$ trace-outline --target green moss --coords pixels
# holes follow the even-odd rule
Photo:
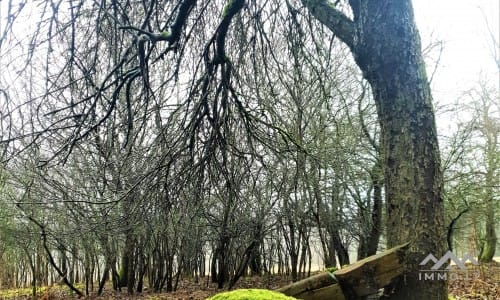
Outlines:
[[[225,18],[229,16],[232,17],[242,9],[245,3],[245,1],[243,0],[227,0],[227,2],[223,9],[222,13],[222,17]]]
[[[118,285],[121,287],[126,287],[127,285],[127,276],[125,268],[122,266],[118,272]]]
[[[224,7],[223,9],[222,16],[222,17],[226,17],[229,11],[232,7],[235,2],[235,0],[228,0],[228,1]]]
[[[324,270],[330,273],[332,273],[338,270],[336,267],[328,267]]]
[[[164,38],[169,38],[171,34],[170,33],[169,31],[164,31],[160,33],[160,37],[161,36]]]
[[[290,297],[280,293],[268,290],[260,289],[242,289],[238,290],[233,291],[220,293],[208,299],[209,300],[292,300],[297,298]]]

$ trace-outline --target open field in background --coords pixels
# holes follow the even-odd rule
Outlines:
[[[450,281],[449,288],[449,294],[453,296],[456,300],[495,300],[500,299],[500,262],[477,266],[469,265],[469,274],[479,274],[478,278],[471,280],[458,280]],[[201,279],[198,283],[188,280],[184,280],[180,282],[178,290],[172,293],[153,293],[146,288],[144,293],[131,296],[127,295],[126,292],[113,292],[109,286],[103,295],[99,297],[92,295],[86,299],[135,299],[162,300],[166,299],[179,300],[201,300],[216,294],[218,291],[215,284],[211,284],[208,277]],[[237,288],[255,288],[276,289],[290,283],[289,277],[272,275],[270,276],[263,276],[245,277],[241,279],[237,285]],[[77,299],[70,293],[66,287],[62,285],[53,285],[55,286],[39,288],[38,290],[39,300]],[[31,294],[31,288],[0,290],[0,299],[4,300],[25,299],[32,299]],[[84,290],[84,286],[80,285],[77,287]]]

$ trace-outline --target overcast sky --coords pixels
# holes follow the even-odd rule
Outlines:
[[[432,41],[442,40],[444,44],[441,60],[432,84],[435,99],[441,103],[448,103],[453,102],[467,89],[471,88],[478,80],[481,72],[498,86],[499,82],[499,76],[492,52],[493,46],[491,42],[491,37],[488,32],[487,21],[497,40],[499,40],[500,15],[499,0],[413,0],[415,14],[424,47]],[[433,68],[428,60],[428,70]]]
[[[487,74],[498,86],[500,78],[492,56],[492,45],[487,26],[487,21],[498,42],[500,24],[499,17],[500,13],[499,0],[413,0],[417,23],[422,39],[422,43],[424,47],[432,42],[443,41],[444,46],[438,69],[433,78],[432,85],[434,100],[442,104],[454,102],[466,90],[472,88],[479,78],[479,73]],[[433,71],[434,65],[432,60],[427,59],[429,74]],[[5,4],[1,6],[0,17],[6,18]],[[439,52],[435,50],[432,54],[435,58]],[[8,2],[0,0],[4,4]]]

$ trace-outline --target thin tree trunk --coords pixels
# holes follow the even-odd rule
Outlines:
[[[331,239],[332,246],[337,254],[339,265],[342,266],[350,264],[350,260],[349,258],[348,251],[343,244],[339,233],[337,229],[332,229],[330,233],[331,235],[330,239]]]
[[[382,230],[382,198],[383,178],[382,169],[381,165],[377,162],[371,171],[371,176],[373,191],[373,201],[371,213],[370,227],[367,237],[361,239],[359,248],[358,253],[358,260],[376,254]]]
[[[106,263],[106,265],[103,272],[101,279],[99,282],[99,285],[97,294],[99,297],[102,293],[104,289],[104,286],[108,278],[110,269],[109,264]]]
[[[492,262],[495,253],[497,242],[497,238],[495,229],[497,222],[495,222],[495,204],[493,187],[497,185],[495,181],[495,169],[497,168],[496,157],[498,152],[496,149],[498,143],[496,129],[491,125],[491,121],[488,115],[488,110],[486,107],[483,117],[486,129],[486,152],[485,154],[487,162],[487,169],[485,181],[486,218],[485,229],[485,236],[484,241],[481,246],[481,252],[479,258],[480,262]]]
[[[487,200],[486,218],[485,229],[486,227],[485,233],[485,237],[483,242],[481,246],[481,251],[479,257],[480,262],[492,262],[495,253],[497,241],[497,238],[495,230],[496,223],[494,217],[494,212],[495,210],[493,197],[491,194],[491,198]]]

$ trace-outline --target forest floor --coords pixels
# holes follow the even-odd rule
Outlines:
[[[460,269],[457,273],[462,272],[460,276],[456,276],[449,281],[449,294],[453,296],[456,300],[495,300],[500,299],[500,263],[491,263],[478,266],[469,265],[467,273],[469,275],[464,276],[464,271]],[[214,284],[207,282],[207,277],[197,283],[192,281],[186,280],[180,282],[177,291],[170,293],[153,293],[147,290],[140,294],[130,296],[123,292],[114,292],[109,289],[101,297],[90,296],[85,299],[107,300],[131,299],[158,300],[200,300],[205,299],[219,292]],[[275,289],[290,283],[289,278],[282,276],[271,275],[273,276],[259,276],[242,278],[237,284],[236,288],[254,288]],[[69,294],[64,286],[52,286],[54,287],[42,288],[38,292],[40,300],[76,299],[76,297]],[[31,299],[30,294],[32,289],[19,289],[15,290],[0,290],[0,299]]]
[[[450,280],[448,290],[450,295],[452,295],[458,300],[466,299],[481,300],[496,300],[500,299],[500,262],[494,262],[492,263],[483,263],[478,266],[468,265],[467,276],[459,276],[459,278],[455,280]]]

